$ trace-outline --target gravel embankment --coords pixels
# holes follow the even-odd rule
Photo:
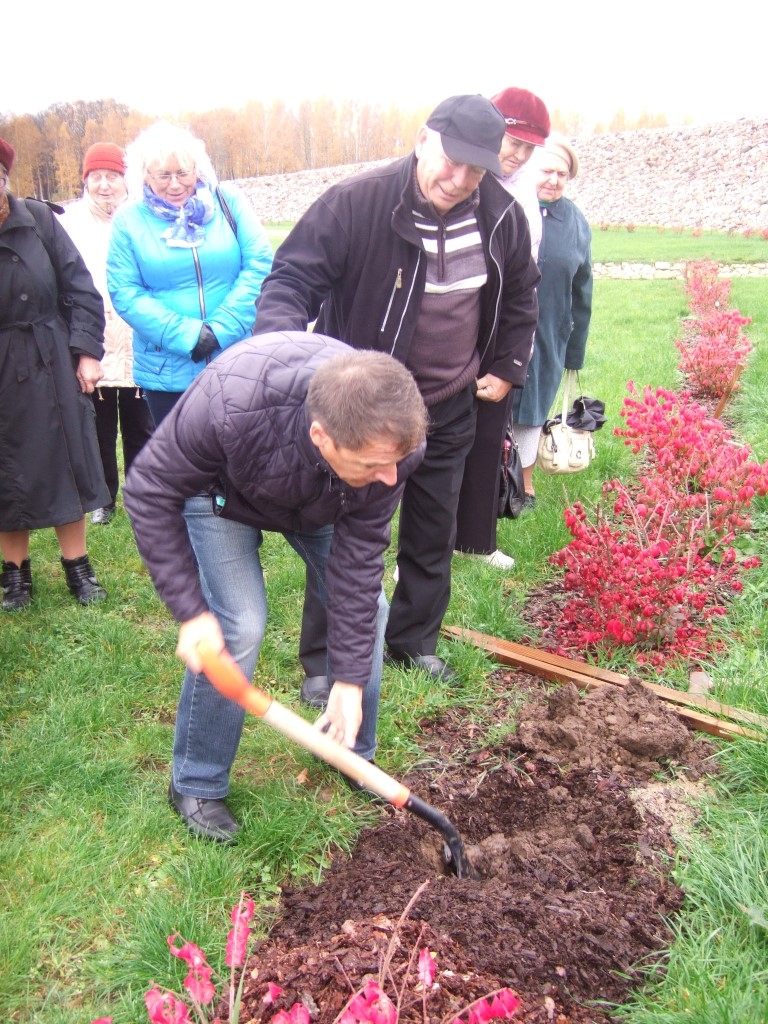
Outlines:
[[[573,140],[581,161],[579,177],[569,184],[568,194],[579,206],[591,223],[615,226],[628,224],[730,231],[768,230],[768,120],[745,120],[694,127],[646,129],[579,137]],[[332,184],[376,164],[360,164],[239,180],[264,222],[295,221],[318,196]]]

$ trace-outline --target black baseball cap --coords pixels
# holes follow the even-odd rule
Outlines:
[[[501,177],[502,172],[499,160],[499,153],[506,126],[503,116],[491,101],[477,94],[449,97],[438,105],[426,121],[427,127],[439,132],[444,153],[454,162],[482,167]]]

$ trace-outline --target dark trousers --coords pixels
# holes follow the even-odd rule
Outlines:
[[[177,403],[183,392],[174,392],[152,391],[144,389],[143,394],[155,427],[159,425]]]
[[[457,511],[457,530],[455,548],[460,551],[482,554],[490,554],[496,550],[497,513],[502,451],[506,427],[511,413],[512,390],[506,399],[497,403],[477,401],[477,425],[474,443],[467,458]]]
[[[475,431],[476,405],[471,386],[460,393],[430,408],[430,424],[424,461],[406,481],[400,512],[398,547],[399,578],[391,602],[386,633],[387,644],[394,653],[414,656],[434,654],[441,624],[450,599],[450,574],[456,527],[456,512],[466,457],[472,445]],[[300,658],[306,675],[325,675],[325,619],[313,581],[308,574],[300,646]]]
[[[115,503],[119,488],[117,448],[118,424],[122,441],[124,468],[126,475],[136,456],[152,433],[153,423],[147,405],[136,387],[98,387],[92,395],[95,414],[97,436],[105,480],[110,494],[111,504]]]

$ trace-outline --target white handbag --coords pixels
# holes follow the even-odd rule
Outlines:
[[[564,378],[562,410],[561,414],[547,420],[543,426],[539,440],[537,456],[537,466],[544,472],[550,474],[561,474],[578,472],[588,467],[595,454],[595,449],[591,430],[570,428],[566,421],[570,406],[571,394],[576,394],[576,370],[566,370]]]

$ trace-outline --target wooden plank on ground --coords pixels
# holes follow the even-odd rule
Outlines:
[[[625,675],[481,633],[473,630],[444,626],[443,631],[446,636],[468,643],[484,651],[496,662],[521,668],[531,673],[555,682],[571,681],[580,688],[590,690],[605,684],[627,686],[631,678]],[[676,706],[679,714],[694,727],[723,738],[741,736],[764,741],[768,730],[768,717],[728,706],[703,695],[687,693],[638,679],[640,683],[661,699]],[[765,730],[764,734],[734,723],[738,722]]]

